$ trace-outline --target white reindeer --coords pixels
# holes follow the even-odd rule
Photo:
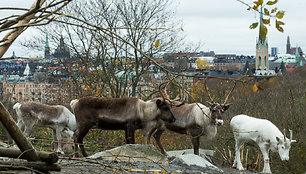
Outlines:
[[[257,143],[262,153],[264,161],[264,167],[262,173],[271,173],[269,161],[269,151],[278,152],[282,161],[289,160],[289,154],[291,143],[296,142],[296,140],[292,140],[292,130],[290,130],[290,139],[286,138],[285,131],[283,135],[280,130],[271,122],[269,120],[256,118],[245,115],[238,115],[231,118],[230,126],[232,127],[236,143],[235,148],[235,158],[233,166],[240,170],[244,170],[241,162],[240,155],[240,149],[244,143],[249,141],[253,141]]]
[[[18,127],[24,132],[27,137],[29,137],[32,131],[34,125],[42,127],[50,127],[53,131],[53,137],[54,141],[59,143],[55,143],[55,152],[63,154],[60,141],[61,139],[61,131],[67,134],[69,139],[72,139],[74,132],[76,129],[76,120],[74,115],[65,107],[61,105],[48,105],[35,102],[29,102],[24,104],[16,103],[13,107],[17,114]]]

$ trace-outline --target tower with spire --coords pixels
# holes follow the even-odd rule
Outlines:
[[[265,25],[263,23],[263,16],[262,9],[261,7],[260,20],[259,33],[259,37],[257,41],[256,48],[256,70],[269,70],[269,63],[268,50],[268,46],[267,37],[262,37],[260,33],[262,33],[265,31],[260,31],[264,28],[261,26]]]
[[[290,38],[291,37],[287,36],[287,40],[286,49],[286,54],[291,54],[291,49]]]
[[[70,54],[69,47],[64,43],[64,39],[63,36],[61,36],[59,45],[58,46],[55,50],[53,55],[55,58],[64,59],[70,58]]]
[[[46,37],[45,48],[45,54],[44,58],[47,59],[51,58],[50,57],[50,49],[48,41],[48,36],[46,33]]]

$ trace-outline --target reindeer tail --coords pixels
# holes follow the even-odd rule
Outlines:
[[[21,118],[22,113],[21,112],[20,108],[22,104],[18,103],[17,103],[15,104],[14,104],[13,108],[15,111],[17,115],[17,119],[20,120]]]
[[[76,105],[79,100],[77,99],[75,99],[71,101],[70,104],[72,112],[74,113],[74,110]]]
[[[20,110],[21,104],[20,103],[16,103],[13,107],[13,109],[17,111],[18,110]]]

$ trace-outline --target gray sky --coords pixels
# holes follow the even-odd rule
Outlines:
[[[242,54],[255,55],[255,49],[256,39],[259,33],[258,28],[254,30],[249,29],[249,25],[258,20],[258,14],[247,10],[247,7],[235,0],[179,0],[179,3],[177,11],[177,19],[182,20],[184,25],[183,28],[188,41],[197,42],[202,42],[203,44],[201,48],[202,51],[214,51],[218,54],[228,54],[232,53],[237,54]],[[274,27],[274,20],[271,20],[272,24],[269,28],[268,35],[269,51],[271,47],[278,47],[280,53],[285,53],[287,36],[290,36],[290,39],[292,47],[299,46],[306,52],[306,19],[306,0],[279,0],[277,7],[282,10],[286,11],[286,15],[282,21],[286,23],[284,27],[284,33],[279,33]],[[17,56],[38,56],[43,54],[27,51],[19,46],[18,41],[23,40],[31,35],[31,30],[30,30],[23,33],[14,43],[5,55],[4,57],[11,56],[14,49]],[[35,0],[13,0],[7,1],[1,0],[0,7],[7,6],[13,6],[29,8],[34,1]],[[0,37],[3,38],[4,33],[0,33]],[[247,2],[251,2],[251,0],[244,0]],[[1,12],[0,17],[5,13]]]
[[[255,45],[259,32],[258,28],[252,30],[249,29],[249,25],[257,21],[259,16],[253,12],[247,10],[247,7],[235,0],[181,0],[178,10],[178,17],[183,19],[184,23],[184,30],[185,30],[189,40],[198,41],[203,41],[202,51],[212,50],[219,54],[224,53],[246,54],[255,55]],[[302,47],[303,51],[306,52],[306,0],[279,0],[277,7],[282,10],[287,11],[282,21],[285,22],[284,33],[278,32],[274,27],[275,20],[271,20],[272,24],[268,29],[268,34],[269,52],[271,47],[278,47],[280,53],[285,53],[287,37],[289,35],[290,37],[291,45],[295,47],[297,45]],[[247,2],[253,2],[249,0]]]

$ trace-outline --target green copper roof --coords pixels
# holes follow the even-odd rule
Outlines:
[[[263,38],[262,39],[260,32],[261,34],[262,27],[260,27],[264,25],[263,22],[263,11],[261,6],[260,16],[260,20],[259,33],[259,43],[263,45],[265,45],[266,39],[264,41]]]

